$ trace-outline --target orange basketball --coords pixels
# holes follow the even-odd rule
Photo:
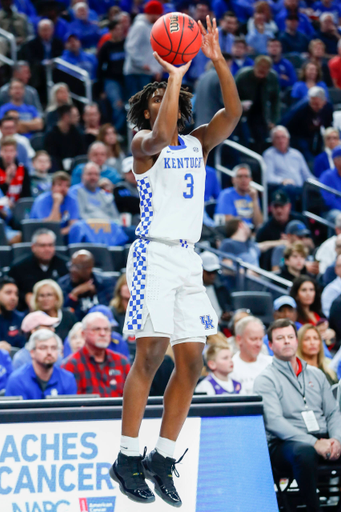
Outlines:
[[[179,65],[184,64],[196,56],[200,49],[202,41],[202,36],[198,24],[189,16],[183,13],[173,12],[160,17],[153,26],[150,37],[152,49],[157,52],[162,59],[172,64]]]

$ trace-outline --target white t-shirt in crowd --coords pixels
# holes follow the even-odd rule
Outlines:
[[[229,376],[230,378],[236,381],[241,383],[242,388],[240,394],[243,395],[249,395],[253,393],[253,387],[254,381],[259,374],[273,361],[271,356],[260,353],[257,358],[255,362],[248,363],[243,361],[240,357],[240,351],[234,355],[232,359],[234,363],[234,368],[233,372]]]
[[[197,386],[195,389],[195,393],[204,393],[210,396],[215,396],[216,394],[215,390],[213,386],[207,379],[203,379]],[[229,393],[233,393],[234,389],[232,380],[229,375],[229,377],[227,381],[222,381],[224,380],[218,379],[214,374],[214,379],[217,383],[218,384]]]

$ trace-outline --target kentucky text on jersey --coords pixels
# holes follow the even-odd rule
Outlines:
[[[192,158],[190,157],[184,157],[182,158],[164,158],[164,167],[165,169],[178,168],[200,168],[203,164],[203,158],[201,157]]]

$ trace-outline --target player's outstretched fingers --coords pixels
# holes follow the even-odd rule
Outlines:
[[[207,31],[208,33],[212,33],[212,27],[211,20],[209,15],[206,16]]]
[[[197,22],[199,26],[200,30],[202,34],[202,35],[206,35],[207,33],[207,32],[203,25],[202,24],[202,23],[199,19],[198,22]]]

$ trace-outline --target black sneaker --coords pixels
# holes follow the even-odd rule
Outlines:
[[[119,484],[121,492],[133,501],[143,503],[150,503],[155,501],[155,496],[146,483],[142,461],[146,454],[146,447],[143,456],[127,456],[120,451],[116,460],[109,470],[110,477]]]
[[[183,458],[187,451],[187,449],[178,461],[170,457],[165,458],[154,449],[142,462],[145,470],[145,477],[150,480],[155,484],[155,492],[167,503],[175,507],[182,507],[182,502],[175,488],[172,473],[174,472],[175,476],[179,477],[179,473],[175,467],[175,464],[179,463]]]

